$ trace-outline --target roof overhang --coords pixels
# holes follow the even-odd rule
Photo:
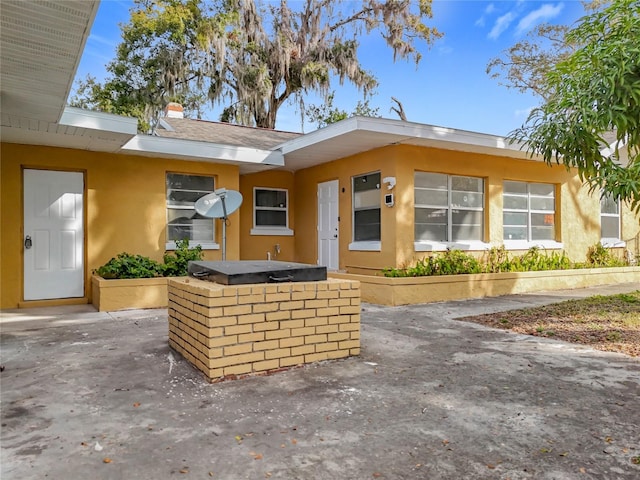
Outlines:
[[[263,150],[246,147],[228,145],[147,135],[136,135],[122,148],[121,153],[160,158],[167,158],[236,165],[240,167],[240,173],[245,174],[284,166],[284,157],[280,151]]]
[[[0,99],[2,110],[2,126],[21,124],[32,122],[57,123],[61,117],[72,86],[75,74],[99,5],[99,0],[68,1],[62,0],[24,1],[20,0],[1,0],[0,5],[0,43],[2,53],[0,63]]]
[[[506,139],[492,135],[397,120],[365,117],[352,117],[284,143],[279,147],[285,158],[285,168],[294,171],[390,145],[410,145],[484,154],[531,160],[530,156],[517,145],[510,144]]]

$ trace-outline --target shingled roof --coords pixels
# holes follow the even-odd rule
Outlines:
[[[302,133],[289,132],[260,128],[242,126],[219,122],[179,118],[163,117],[155,133],[161,137],[208,142],[227,145],[240,146],[268,150],[272,149],[288,140],[299,137]]]

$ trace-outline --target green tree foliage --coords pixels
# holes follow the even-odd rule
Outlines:
[[[366,94],[378,84],[373,75],[363,69],[358,59],[359,36],[376,31],[381,34],[396,59],[413,59],[417,64],[420,60],[417,42],[432,43],[441,33],[424,23],[432,16],[431,0],[366,0],[347,2],[328,0],[312,0],[271,2],[255,0],[136,0],[129,23],[124,25],[116,59],[108,65],[109,78],[101,85],[91,78],[81,84],[74,104],[153,119],[170,100],[189,95],[223,104],[225,120],[274,129],[278,109],[287,101],[302,101],[304,94],[311,91],[329,92],[332,77],[341,82],[351,82]]]
[[[582,18],[577,26],[566,33],[566,41],[581,47],[557,63],[543,78],[548,98],[543,105],[533,110],[524,125],[510,134],[511,140],[521,143],[529,153],[541,155],[548,164],[555,163],[577,168],[580,175],[591,187],[628,201],[635,210],[640,210],[640,2],[636,0],[614,0],[604,7]],[[612,134],[616,137],[611,148],[605,148],[612,143],[608,136]]]
[[[369,103],[369,97],[363,100],[359,100],[354,110],[351,114],[345,110],[334,107],[333,103],[335,95],[335,91],[327,95],[323,104],[319,105],[312,104],[305,108],[305,114],[310,121],[316,123],[318,128],[322,128],[350,117],[355,116],[380,117],[378,108],[371,107]]]

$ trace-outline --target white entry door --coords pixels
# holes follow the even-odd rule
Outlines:
[[[84,177],[82,173],[41,170],[24,170],[24,236],[23,240],[24,262],[24,300],[31,300],[84,297],[84,282],[83,247],[84,243],[83,206]]]
[[[339,224],[338,195],[339,185],[338,180],[318,183],[318,264],[326,266],[328,270],[339,270]]]

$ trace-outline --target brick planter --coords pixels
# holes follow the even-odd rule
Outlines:
[[[169,313],[169,344],[207,377],[212,382],[231,377],[263,373],[322,360],[342,358],[360,354],[360,283],[352,280],[332,279],[316,282],[227,286],[190,278],[168,279]]]

